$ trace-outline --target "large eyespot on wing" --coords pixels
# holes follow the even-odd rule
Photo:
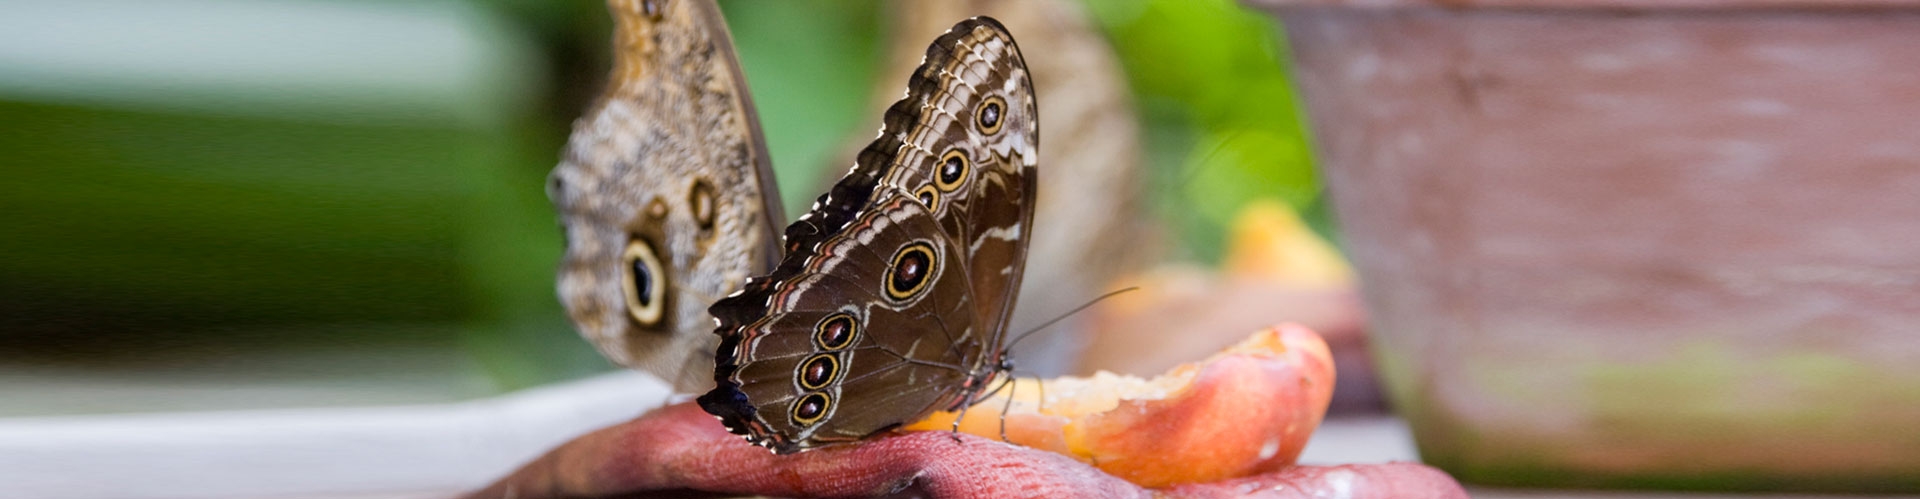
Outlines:
[[[964,149],[955,147],[941,157],[934,172],[934,185],[944,192],[951,192],[959,189],[963,181],[971,175],[972,163]]]
[[[937,212],[941,206],[939,199],[941,194],[934,185],[929,184],[921,187],[914,192],[915,199],[919,201],[931,211]]]
[[[835,351],[844,349],[851,345],[861,334],[859,323],[850,313],[840,312],[828,316],[817,324],[814,337],[816,344],[821,350],[830,351]]]
[[[798,426],[810,426],[817,423],[827,415],[832,406],[832,400],[830,396],[820,392],[812,392],[796,399],[791,406],[791,421]]]
[[[667,299],[666,292],[670,278],[655,249],[654,243],[643,237],[637,236],[631,239],[622,256],[626,275],[622,282],[628,316],[643,328],[652,328],[659,326],[665,313]]]
[[[938,251],[931,243],[923,240],[915,240],[904,245],[894,252],[886,271],[883,286],[886,296],[896,301],[905,302],[918,296],[927,289],[927,285],[941,272],[942,260]]]
[[[796,379],[800,388],[804,390],[819,390],[826,387],[840,376],[842,372],[840,359],[835,355],[822,353],[814,355],[801,363],[796,375]]]
[[[972,123],[976,130],[984,135],[993,135],[998,133],[1003,127],[1004,122],[1003,118],[1006,108],[1006,102],[1001,96],[988,93],[985,98],[980,99],[974,110]]]

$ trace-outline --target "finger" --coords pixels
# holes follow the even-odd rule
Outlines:
[[[474,498],[516,497],[521,498],[599,497],[648,493],[705,491],[729,494],[798,497],[868,497],[891,496],[943,498],[1006,497],[1117,498],[1148,497],[1144,490],[1064,456],[960,434],[921,432],[889,435],[855,445],[832,447],[791,455],[775,455],[726,432],[717,420],[690,403],[660,409],[633,421],[596,431],[559,447],[498,482],[468,496]]]
[[[745,443],[692,403],[671,406],[569,442],[469,498],[545,498],[708,493],[794,497],[890,497],[967,498],[995,497],[1146,498],[1156,494],[1061,455],[969,436],[938,432],[917,432],[884,436],[871,441],[782,456]],[[1233,497],[1466,498],[1458,484],[1439,471],[1415,463],[1326,467],[1295,467],[1273,473],[1217,483],[1177,487],[1158,491],[1162,497],[1220,498]]]

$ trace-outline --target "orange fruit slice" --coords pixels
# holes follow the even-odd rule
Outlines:
[[[1103,372],[1087,377],[1064,377],[1045,380],[1021,379],[966,411],[958,430],[998,440],[1004,423],[1006,441],[1070,456],[1146,488],[1207,482],[1273,471],[1293,464],[1325,414],[1333,390],[1334,368],[1326,343],[1313,331],[1294,324],[1268,328],[1202,361],[1182,365],[1149,380]],[[943,411],[907,428],[921,430],[949,430],[958,414]]]

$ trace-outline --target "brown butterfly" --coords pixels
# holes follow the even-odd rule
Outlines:
[[[785,231],[785,257],[771,274],[749,280],[743,290],[712,305],[722,341],[716,357],[716,388],[699,399],[701,406],[750,441],[781,453],[861,439],[923,418],[932,412],[969,406],[1007,369],[1002,346],[1021,282],[1035,205],[1038,128],[1036,103],[1025,62],[1011,35],[998,21],[982,17],[963,21],[935,40],[908,82],[907,95],[887,110],[880,135],[858,157],[852,170]]]
[[[874,78],[872,108],[877,116],[899,98],[898,79],[920,65],[926,47],[919,43],[945,32],[955,20],[974,15],[989,15],[1020,36],[1021,49],[1043,55],[1027,61],[1037,94],[1049,96],[1038,103],[1038,111],[1048,119],[1039,126],[1047,140],[1039,149],[1048,169],[1047,184],[1036,197],[1034,222],[1047,230],[1032,233],[1027,267],[1012,328],[1022,332],[1042,323],[1058,323],[1023,337],[1008,353],[1034,374],[1061,374],[1073,370],[1082,350],[1102,344],[1091,340],[1089,317],[1057,317],[1058,312],[1083,305],[1087,299],[1113,289],[1117,281],[1139,272],[1165,249],[1157,218],[1147,213],[1146,179],[1139,127],[1125,74],[1113,49],[1080,0],[942,0],[887,3],[888,54],[880,77]],[[852,134],[835,164],[845,165],[873,138],[871,129]],[[819,185],[835,182],[845,169],[825,168]]]
[[[706,308],[716,299],[743,286],[747,278],[770,270],[779,257],[774,220],[783,220],[762,133],[719,8],[710,0],[608,0],[616,25],[614,70],[603,96],[575,126],[562,161],[550,175],[549,195],[561,215],[568,246],[559,275],[559,295],[580,332],[614,363],[646,370],[671,382],[682,392],[698,392],[712,386],[712,357],[718,340]]]

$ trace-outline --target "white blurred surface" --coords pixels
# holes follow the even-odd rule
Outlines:
[[[663,403],[669,394],[664,384],[640,373],[620,372],[476,401],[439,405],[0,419],[0,484],[5,484],[4,496],[55,499],[125,498],[130,499],[293,497],[304,498],[432,497],[482,486],[554,446],[590,430],[627,420]]]
[[[1299,459],[1300,464],[1322,465],[1400,462],[1418,462],[1419,458],[1410,431],[1404,422],[1394,417],[1380,415],[1376,416],[1356,416],[1329,418],[1315,432]]]
[[[440,0],[401,2],[331,2],[299,0],[0,0],[0,93],[12,99],[255,116],[439,123],[495,125],[526,106],[527,89],[538,84],[526,69],[541,64],[526,39],[487,12],[467,2]]]

